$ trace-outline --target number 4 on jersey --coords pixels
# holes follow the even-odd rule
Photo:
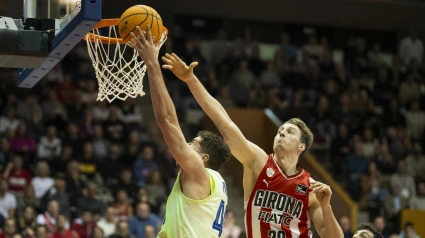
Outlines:
[[[225,206],[225,202],[222,200],[220,204],[219,208],[217,212],[216,218],[212,226],[213,229],[218,231],[219,233],[219,237],[221,237],[222,232],[223,228],[223,224],[224,224],[226,208]]]

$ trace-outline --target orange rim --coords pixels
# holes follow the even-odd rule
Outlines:
[[[126,44],[123,40],[122,38],[115,38],[103,36],[98,35],[91,32],[89,32],[83,39],[91,42],[95,42],[95,40],[99,40],[101,44],[113,44],[117,43],[122,44]],[[120,19],[102,19],[92,28],[95,29],[106,27],[114,26],[119,24]],[[167,36],[168,34],[168,30],[164,25],[163,27],[163,31],[165,31]]]

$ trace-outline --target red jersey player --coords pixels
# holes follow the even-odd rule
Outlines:
[[[297,165],[299,157],[310,148],[314,137],[304,122],[299,119],[292,119],[284,123],[278,130],[274,140],[274,154],[268,155],[259,147],[246,139],[240,130],[232,121],[224,109],[217,100],[210,95],[193,73],[193,68],[197,65],[197,61],[188,66],[175,54],[166,54],[162,59],[166,63],[163,68],[171,70],[179,79],[187,83],[191,92],[204,111],[213,121],[230,147],[232,154],[243,164],[244,170],[243,181],[245,205],[246,210],[245,217],[246,232],[248,238],[301,238],[312,237],[310,226],[310,218],[313,222],[316,230],[321,237],[334,238],[343,237],[343,233],[336,220],[330,205],[330,200],[332,193],[329,186],[311,179],[309,173]]]

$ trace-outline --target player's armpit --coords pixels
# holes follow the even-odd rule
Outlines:
[[[204,164],[201,157],[186,141],[181,130],[179,125],[172,123],[168,120],[157,122],[162,132],[164,139],[168,146],[170,152],[181,168],[189,178],[193,177],[194,178],[201,182],[204,179],[208,179],[208,176],[205,170]]]
[[[267,159],[267,153],[258,146],[246,139],[243,134],[234,122],[229,119],[229,120],[216,125],[226,142],[229,146],[231,150],[233,156],[238,160],[245,166],[252,168],[258,164],[254,162],[263,162],[265,163]],[[258,160],[265,160],[263,161],[256,161]]]

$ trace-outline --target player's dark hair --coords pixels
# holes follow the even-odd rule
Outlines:
[[[300,129],[301,133],[301,137],[300,139],[301,143],[305,144],[306,146],[305,150],[301,153],[300,157],[306,152],[309,150],[312,145],[314,137],[312,132],[311,131],[305,123],[305,122],[298,118],[293,118],[284,123],[292,124],[296,126]]]
[[[370,224],[362,223],[364,224],[361,224],[358,228],[358,230],[366,230],[370,231],[373,235],[373,238],[383,238],[382,234],[373,226]]]
[[[214,170],[219,170],[229,159],[231,155],[230,149],[222,137],[216,134],[209,131],[201,131],[197,133],[201,139],[200,143],[201,149],[203,153],[208,154],[209,158],[207,163],[207,167]]]

